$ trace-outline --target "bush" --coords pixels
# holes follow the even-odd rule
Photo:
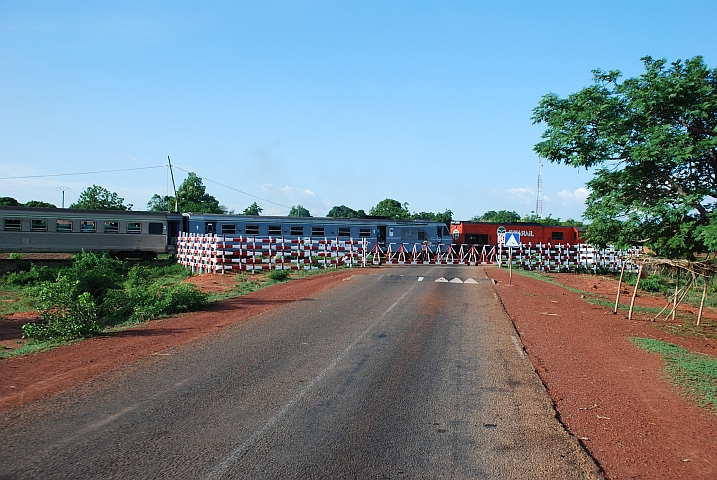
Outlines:
[[[650,292],[656,293],[658,292],[662,292],[663,286],[660,280],[661,280],[660,275],[652,274],[645,278],[640,281],[640,288],[645,291]]]
[[[28,323],[22,326],[24,337],[42,340],[67,340],[88,335],[98,329],[97,318],[97,311],[94,300],[90,294],[86,292],[75,297],[73,293],[76,289],[78,283],[60,275],[56,282],[44,282],[34,289],[38,302],[38,311],[45,323]]]
[[[118,323],[126,321],[141,322],[163,315],[188,311],[196,309],[207,303],[208,296],[197,289],[194,285],[183,283],[170,286],[163,286],[157,283],[135,285],[126,290],[122,289],[108,290],[101,312],[113,323]]]
[[[98,304],[103,303],[106,293],[111,289],[116,289],[121,287],[126,269],[123,263],[119,260],[112,258],[106,254],[99,255],[93,252],[83,252],[73,257],[73,264],[61,272],[71,280],[77,282],[74,292],[76,296],[86,292],[91,294]]]
[[[289,276],[289,272],[285,270],[271,270],[268,275],[269,278],[277,282],[280,282],[288,280]]]
[[[40,282],[53,281],[57,278],[58,269],[45,266],[39,266],[32,264],[29,271],[10,272],[5,278],[5,283],[8,285],[22,286],[35,284]]]

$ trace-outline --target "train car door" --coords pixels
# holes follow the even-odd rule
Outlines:
[[[380,245],[385,246],[386,238],[386,226],[378,226],[377,229],[377,243]]]
[[[168,221],[167,226],[167,245],[177,245],[177,237],[179,236],[180,226],[180,221]]]
[[[216,221],[206,221],[205,224],[205,234],[215,234],[216,232]]]

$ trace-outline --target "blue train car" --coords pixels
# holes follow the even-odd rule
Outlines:
[[[420,220],[410,221],[399,221],[381,217],[349,218],[261,216],[225,214],[185,213],[182,231],[189,233],[225,235],[229,237],[242,236],[300,238],[313,237],[317,238],[366,239],[371,249],[376,245],[383,247],[389,244],[402,244],[428,243],[433,251],[437,245],[451,245],[451,239],[446,223]]]

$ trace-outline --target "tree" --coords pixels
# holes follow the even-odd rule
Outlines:
[[[371,216],[378,216],[389,217],[395,220],[407,220],[411,218],[411,215],[408,209],[408,203],[402,204],[396,200],[387,198],[381,201],[374,207],[370,209],[369,214]]]
[[[15,198],[9,197],[0,197],[0,206],[21,206],[21,205]]]
[[[310,211],[300,205],[295,205],[297,206],[292,206],[290,212],[288,216],[293,217],[311,217]]]
[[[446,210],[442,213],[424,212],[416,212],[411,215],[411,219],[416,220],[426,220],[438,222],[442,222],[449,226],[452,221],[452,217],[453,213],[451,210]]]
[[[190,172],[177,191],[178,203],[179,212],[212,213],[227,213],[227,208],[220,204],[216,198],[206,193],[206,188],[203,184],[202,179],[193,172]],[[161,196],[155,193],[146,206],[149,211],[174,211],[175,200],[173,196]]]
[[[77,201],[68,207],[72,209],[116,210],[131,210],[132,204],[124,205],[124,198],[120,197],[115,192],[111,192],[103,187],[95,185],[90,186],[92,187],[87,187],[80,195]]]
[[[666,61],[643,57],[645,72],[639,76],[621,81],[620,71],[593,70],[594,84],[563,99],[552,93],[544,96],[533,112],[533,123],[546,123],[543,140],[533,148],[543,158],[575,167],[598,168],[587,185],[590,189],[584,217],[592,221],[587,230],[586,240],[598,244],[614,243],[620,245],[643,244],[662,256],[692,258],[696,252],[717,251],[717,243],[712,235],[717,232],[715,201],[717,197],[717,69],[709,70],[700,56],[682,62],[678,60],[668,66]]]
[[[487,212],[482,215],[473,217],[470,221],[479,222],[504,223],[515,223],[521,221],[521,217],[517,212],[504,210],[496,211],[491,210]]]
[[[260,215],[263,210],[255,201],[253,204],[248,207],[244,209],[243,214],[246,215]]]
[[[363,210],[354,210],[344,205],[339,206],[335,206],[328,212],[327,217],[340,218],[359,218],[367,216]]]
[[[31,200],[24,204],[24,206],[28,207],[47,208],[58,208],[54,204],[42,201]]]

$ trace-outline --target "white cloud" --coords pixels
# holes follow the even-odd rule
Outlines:
[[[260,186],[264,196],[272,199],[277,202],[288,206],[301,205],[309,210],[312,216],[324,216],[331,207],[331,203],[320,198],[315,192],[310,189],[303,189],[290,186],[279,187],[268,183]],[[257,201],[265,210],[264,214],[281,214],[285,215],[289,212],[276,205],[271,204],[261,205],[261,201]]]

